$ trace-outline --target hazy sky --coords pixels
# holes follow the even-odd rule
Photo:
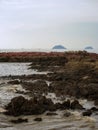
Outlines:
[[[88,45],[90,45],[96,48],[98,48],[98,0],[0,0],[0,48],[50,48],[56,44],[61,44],[68,48],[83,48]]]

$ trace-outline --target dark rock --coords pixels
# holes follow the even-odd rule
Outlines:
[[[88,110],[84,112],[81,114],[84,116],[91,116],[92,112],[91,110]]]
[[[28,100],[21,96],[17,97],[16,97],[12,99],[10,103],[6,106],[6,110],[8,110],[4,113],[7,115],[19,116],[22,115],[35,115],[42,114],[46,111],[52,111],[56,110],[56,108],[54,104],[51,99],[45,99],[47,98],[43,96],[38,98],[36,97],[32,99]]]
[[[62,103],[62,108],[66,109],[70,109],[70,100],[68,100]]]
[[[19,119],[15,120],[10,120],[10,122],[14,123],[18,124],[16,123],[21,123],[28,122],[28,119],[17,118]]]
[[[71,109],[83,109],[83,106],[81,104],[80,105],[78,100],[74,100],[71,104]]]
[[[64,66],[68,61],[68,59],[64,56],[51,56],[49,57],[38,57],[33,59],[32,62],[31,67],[29,68],[33,69],[37,69],[41,71],[46,71],[50,70],[52,69],[50,68],[55,69],[55,66]]]
[[[60,103],[56,103],[55,105],[56,109],[61,109],[62,108],[62,104]]]
[[[22,82],[23,89],[24,87],[25,89],[31,91],[29,92],[37,93],[35,92],[40,93],[42,93],[40,94],[48,92],[48,86],[46,82],[47,81],[41,80],[37,80],[34,82]]]
[[[38,122],[43,120],[41,119],[43,118],[35,118],[34,121],[38,121]]]
[[[56,113],[49,112],[45,114],[48,116],[50,116],[59,115]]]
[[[18,80],[14,80],[7,82],[10,84],[14,84],[12,85],[16,84],[20,84],[20,81]]]
[[[94,103],[97,107],[98,105],[98,99],[96,99]]]
[[[76,96],[77,94],[78,89],[77,88],[75,84],[74,86],[74,81],[70,82],[72,81],[54,81],[50,84],[49,89],[49,91],[52,92],[56,93],[57,96],[65,95]]]
[[[28,101],[22,96],[18,96],[20,97],[16,97],[12,99],[10,103],[6,106],[6,110],[7,110],[9,111],[5,112],[5,114],[17,116],[22,114],[23,112],[22,113],[21,108],[26,101]]]
[[[72,115],[71,114],[70,112],[65,112],[64,115],[64,117],[68,117]]]
[[[39,99],[39,102],[40,108],[42,104],[42,108],[43,107],[47,110],[51,111],[55,111],[56,109],[55,105],[54,104],[51,99],[46,99],[46,97],[44,95],[43,97]]]
[[[93,112],[98,111],[98,108],[94,107],[93,106],[90,110]]]

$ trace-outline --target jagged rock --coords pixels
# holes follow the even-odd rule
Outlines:
[[[83,109],[83,106],[81,104],[80,105],[78,100],[74,100],[71,104],[71,109]]]
[[[54,104],[51,99],[47,99],[43,96],[38,98],[35,98],[28,100],[21,96],[17,97],[16,97],[12,99],[10,103],[6,106],[6,110],[7,110],[5,113],[5,114],[10,115],[16,116],[23,115],[36,115],[44,113],[46,111],[52,111],[56,110],[56,108]]]

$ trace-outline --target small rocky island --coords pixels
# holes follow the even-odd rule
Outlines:
[[[62,49],[67,49],[62,45],[56,45],[51,49],[55,50],[53,49],[59,49],[57,50]]]
[[[86,48],[85,46],[85,50],[91,50],[95,49],[91,46],[87,46]]]

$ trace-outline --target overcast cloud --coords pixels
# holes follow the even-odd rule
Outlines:
[[[61,44],[68,48],[82,48],[88,45],[91,45],[95,47],[98,47],[98,35],[97,37],[98,31],[98,0],[0,0],[0,48],[50,48],[54,45],[57,44]]]

